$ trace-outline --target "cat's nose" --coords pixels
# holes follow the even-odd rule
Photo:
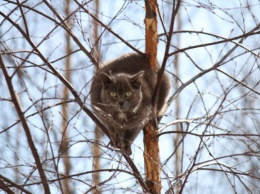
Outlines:
[[[121,106],[123,106],[124,102],[125,101],[120,101],[117,103]]]

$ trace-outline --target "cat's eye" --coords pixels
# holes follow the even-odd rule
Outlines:
[[[114,92],[110,92],[110,96],[115,97],[118,95]]]
[[[132,92],[130,91],[129,91],[125,93],[125,96],[128,97],[132,96]]]

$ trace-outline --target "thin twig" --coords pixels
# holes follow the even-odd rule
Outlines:
[[[83,111],[87,113],[92,120],[96,123],[107,136],[110,137],[110,135],[108,131],[104,126],[95,116],[85,105],[81,100],[79,96],[70,83],[55,69],[52,65],[43,55],[39,50],[34,44],[31,40],[29,36],[28,38],[25,33],[20,27],[18,24],[13,21],[3,13],[0,10],[0,15],[1,15],[7,20],[15,27],[19,30],[19,31],[24,37],[31,46],[36,52],[42,60],[51,70],[56,77],[67,87],[68,87],[73,96],[74,96],[75,100],[82,109]]]
[[[0,15],[1,15],[7,20],[15,27],[19,30],[19,31],[24,37],[31,46],[36,53],[38,53],[39,56],[46,65],[50,68],[53,73],[70,91],[74,97],[77,104],[81,107],[83,111],[87,113],[87,114],[98,126],[107,136],[111,139],[109,131],[106,128],[99,120],[85,105],[81,100],[79,96],[70,83],[56,70],[42,54],[39,50],[34,44],[31,40],[30,37],[26,36],[25,32],[20,28],[20,26],[13,21],[3,13],[0,10]],[[144,189],[146,189],[144,182],[137,168],[133,162],[129,158],[125,157],[127,161],[135,173],[135,176],[138,181],[143,188]]]
[[[46,194],[50,193],[49,185],[48,185],[46,176],[45,175],[37,150],[34,144],[30,130],[26,120],[26,118],[20,106],[18,97],[16,94],[7,70],[2,57],[2,53],[0,51],[0,65],[2,69],[8,88],[14,105],[18,115],[22,123],[27,139],[29,146],[32,152],[33,157],[34,157],[37,168],[39,173],[42,180],[42,183]]]
[[[109,32],[112,34],[121,41],[129,47],[136,52],[140,54],[144,54],[139,50],[135,48],[135,47],[130,44],[125,40],[118,34],[114,32],[110,27],[109,29],[109,25],[104,24],[103,22],[99,20],[96,16],[92,14],[80,3],[76,0],[73,1],[76,2],[77,5],[82,9],[90,16],[98,23]]]
[[[159,72],[158,73],[158,77],[156,87],[154,93],[152,102],[155,109],[154,111],[156,111],[157,107],[156,106],[159,94],[160,88],[162,83],[164,72],[169,55],[170,45],[171,47],[171,41],[173,33],[174,26],[175,20],[175,18],[177,14],[180,7],[181,1],[182,0],[177,0],[177,4],[175,8],[175,0],[172,6],[172,15],[169,32],[166,36],[167,36],[167,40],[165,52],[162,64]]]
[[[6,192],[8,194],[16,194],[8,187],[10,186],[6,185],[4,181],[0,178],[0,190],[2,190]]]
[[[168,103],[168,107],[172,102],[182,90],[195,81],[199,78],[206,74],[207,73],[213,70],[215,70],[220,66],[221,66],[224,61],[232,54],[237,47],[241,46],[241,44],[246,37],[242,36],[244,37],[237,43],[216,63],[211,67],[202,71],[180,86],[169,99],[167,105]],[[259,28],[258,24],[256,27],[252,29],[249,33],[251,33]]]
[[[4,176],[0,174],[0,181],[2,179],[9,184],[11,185],[8,187],[14,187],[18,189],[27,194],[31,194],[32,193],[28,191],[21,186],[14,182]],[[39,184],[41,184],[40,182]]]

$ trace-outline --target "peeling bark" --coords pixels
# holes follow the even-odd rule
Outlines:
[[[155,194],[159,194],[161,190],[160,164],[159,149],[159,144],[157,133],[158,135],[157,117],[155,109],[153,107],[153,112],[150,120],[147,124],[144,130],[144,157],[145,169],[146,183],[150,193]],[[157,46],[158,42],[157,21],[157,0],[145,0],[146,10],[145,22],[146,34],[146,53],[149,58],[150,66],[153,71],[157,71],[157,66],[156,68],[157,60]],[[157,103],[152,103],[155,104]]]

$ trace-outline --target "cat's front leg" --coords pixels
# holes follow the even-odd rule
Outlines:
[[[125,152],[127,155],[131,155],[132,153],[131,146],[133,142],[136,138],[139,133],[142,129],[143,126],[142,125],[140,126],[135,126],[135,128],[132,128],[125,130],[124,137],[124,148]]]
[[[127,140],[124,139],[124,147],[123,152],[124,150],[125,154],[130,155],[132,154],[131,145],[132,143]]]
[[[117,131],[116,140],[116,147],[121,148],[119,149],[123,150],[125,146],[123,136],[124,138],[125,130],[119,130]]]
[[[112,137],[111,141],[112,145],[113,146],[122,150],[124,150],[125,145],[124,138],[125,130],[119,129],[121,130],[114,130],[112,134],[111,132],[111,139]]]

